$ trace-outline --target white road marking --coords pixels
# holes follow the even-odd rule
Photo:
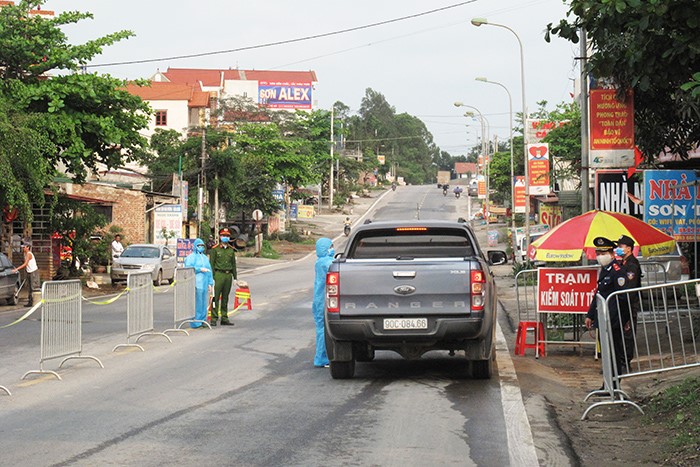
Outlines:
[[[504,416],[505,420],[511,466],[539,466],[539,463],[529,422],[527,416],[513,363],[500,325],[496,321],[496,355]]]

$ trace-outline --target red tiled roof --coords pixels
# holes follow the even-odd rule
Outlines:
[[[274,82],[278,81],[283,82],[317,82],[315,71],[285,71],[263,70],[213,69],[189,69],[169,68],[164,74],[172,83],[191,84],[196,84],[201,82],[203,86],[220,86],[222,73],[225,80],[245,80]]]
[[[201,91],[198,86],[194,86],[186,84],[182,84],[167,82],[151,82],[149,86],[139,86],[130,83],[125,88],[130,94],[135,95],[146,101],[154,101],[173,100],[188,101],[188,107],[207,107],[209,104],[209,93]]]
[[[455,173],[460,174],[471,173],[475,173],[477,172],[477,168],[475,163],[461,162],[456,162],[455,165]]]

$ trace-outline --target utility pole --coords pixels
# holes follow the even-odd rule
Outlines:
[[[214,214],[215,212],[213,226],[215,234],[218,234],[220,218],[219,213],[219,190],[218,175],[218,171],[215,175],[214,201]]]
[[[588,84],[587,61],[587,35],[585,29],[581,28],[580,55],[580,77],[581,119],[581,170],[580,174],[581,182],[581,201],[582,213],[586,213],[590,210],[589,169],[589,122],[588,118],[589,110]]]
[[[201,156],[200,183],[198,197],[198,237],[202,239],[203,214],[206,190],[205,162],[206,158],[206,127],[202,127],[202,133]]]
[[[329,212],[332,212],[334,191],[334,127],[334,109],[332,106],[331,111],[331,117],[330,140],[331,144],[330,149],[330,171],[329,194]]]

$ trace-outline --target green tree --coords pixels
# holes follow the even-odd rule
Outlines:
[[[700,70],[700,36],[697,32],[700,21],[697,0],[619,0],[609,1],[587,0],[572,0],[568,14],[570,19],[563,19],[556,25],[549,24],[545,40],[554,34],[573,42],[578,42],[578,28],[585,28],[594,51],[589,63],[592,75],[597,78],[612,78],[618,87],[618,95],[622,100],[629,89],[634,92],[635,121],[635,139],[643,154],[652,161],[667,148],[673,153],[686,157],[688,151],[700,143],[700,92],[693,92],[693,74]]]
[[[107,75],[81,73],[82,66],[101,53],[102,48],[132,35],[129,31],[118,32],[78,45],[70,45],[61,27],[92,17],[89,13],[64,12],[52,19],[30,14],[30,10],[44,4],[44,0],[22,1],[17,5],[3,6],[0,11],[0,94],[16,111],[36,115],[31,121],[32,127],[47,137],[52,146],[45,146],[41,156],[53,166],[63,163],[72,177],[80,183],[100,162],[114,168],[126,161],[139,159],[146,141],[138,132],[146,127],[149,108],[141,99],[128,93],[123,87],[125,83]],[[47,79],[47,72],[57,75]]]

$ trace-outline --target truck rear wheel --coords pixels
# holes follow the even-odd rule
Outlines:
[[[355,364],[355,359],[348,361],[330,361],[330,372],[333,379],[350,379],[354,376]]]
[[[475,379],[490,379],[493,374],[493,359],[486,360],[476,360],[472,361],[472,377]]]

